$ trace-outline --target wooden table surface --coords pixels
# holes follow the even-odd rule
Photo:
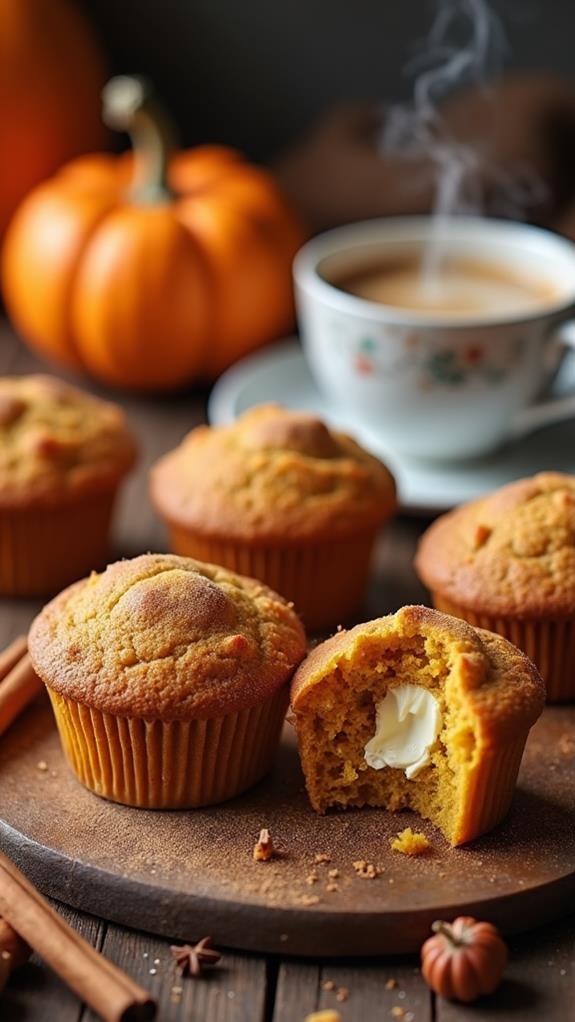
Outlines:
[[[575,916],[512,940],[506,977],[498,992],[468,1008],[433,998],[421,979],[416,958],[361,961],[302,961],[224,952],[221,965],[204,978],[179,980],[175,975],[168,941],[125,929],[57,904],[64,917],[95,946],[152,992],[159,1002],[158,1019],[162,1022],[303,1022],[307,1014],[321,1008],[337,1008],[344,1022],[367,1022],[398,1018],[404,1022],[451,1022],[456,1019],[480,1022],[486,1019],[557,1022],[575,1017]],[[154,400],[121,397],[143,450],[137,471],[126,487],[116,523],[115,546],[118,555],[130,556],[143,551],[165,549],[165,537],[147,500],[145,483],[148,466],[205,415],[205,393],[197,392]],[[92,1022],[96,1017],[36,958],[13,975],[0,998],[0,1022]],[[378,548],[366,609],[368,616],[384,613],[405,603],[423,601],[426,597],[413,574],[411,562],[416,539],[426,522],[399,518],[382,538]],[[0,324],[0,374],[18,374],[45,370],[15,339],[8,327]],[[16,634],[26,630],[39,605],[36,601],[0,601],[0,649]],[[195,940],[209,934],[211,921],[207,918],[202,932],[188,935]],[[565,910],[575,912],[575,904]]]

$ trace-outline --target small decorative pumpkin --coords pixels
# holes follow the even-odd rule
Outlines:
[[[0,177],[0,237],[20,200],[33,187],[52,174],[65,162],[104,143],[105,135],[99,112],[99,94],[105,79],[105,72],[95,39],[84,19],[78,3],[71,0],[0,0],[0,151],[3,155]]]
[[[499,985],[507,960],[507,949],[495,926],[487,922],[479,922],[471,917],[458,917],[451,923],[436,921],[432,927],[434,934],[423,945],[421,951],[422,973],[427,984],[435,993],[445,998],[468,1002],[475,1000],[478,996],[492,993]]]
[[[129,132],[135,152],[118,158],[103,154],[77,159],[26,198],[11,224],[4,247],[3,271],[5,304],[17,328],[36,350],[66,366],[85,370],[108,384],[142,390],[170,389],[200,377],[213,378],[247,352],[291,329],[294,315],[290,263],[304,236],[269,173],[247,163],[234,149],[206,145],[170,158],[169,131],[144,79],[120,77],[109,82],[103,93],[105,120],[112,126]]]

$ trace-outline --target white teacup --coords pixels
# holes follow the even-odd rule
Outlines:
[[[536,426],[565,417],[565,404],[557,401],[533,404],[555,373],[566,344],[575,346],[575,255],[575,245],[556,234],[524,224],[470,217],[456,217],[446,224],[444,238],[448,257],[493,263],[545,284],[553,298],[520,314],[441,315],[385,305],[350,294],[331,282],[377,259],[406,259],[422,252],[435,227],[431,217],[406,217],[366,222],[332,230],[308,242],[298,254],[294,266],[297,305],[304,350],[316,382],[329,398],[377,434],[389,448],[411,456],[453,459],[479,455]]]

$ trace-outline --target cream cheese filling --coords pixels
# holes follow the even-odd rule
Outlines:
[[[403,769],[408,780],[416,777],[422,769],[430,763],[430,750],[438,735],[442,725],[442,717],[438,701],[425,687],[409,683],[405,683],[389,689],[384,698],[376,704],[376,733],[364,748],[365,759],[369,766],[378,770],[386,766],[397,769]]]

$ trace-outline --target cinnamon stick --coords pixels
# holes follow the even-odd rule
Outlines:
[[[29,656],[26,651],[26,638],[20,637],[13,642],[0,656],[0,735],[4,732],[14,720],[42,689],[43,685],[33,669]]]
[[[0,681],[6,675],[27,652],[27,640],[25,636],[19,636],[10,643],[0,654]]]
[[[17,932],[67,984],[85,1002],[107,1022],[147,1022],[155,1017],[156,1004],[147,992],[99,953],[61,918],[10,860],[0,852],[0,913]]]

